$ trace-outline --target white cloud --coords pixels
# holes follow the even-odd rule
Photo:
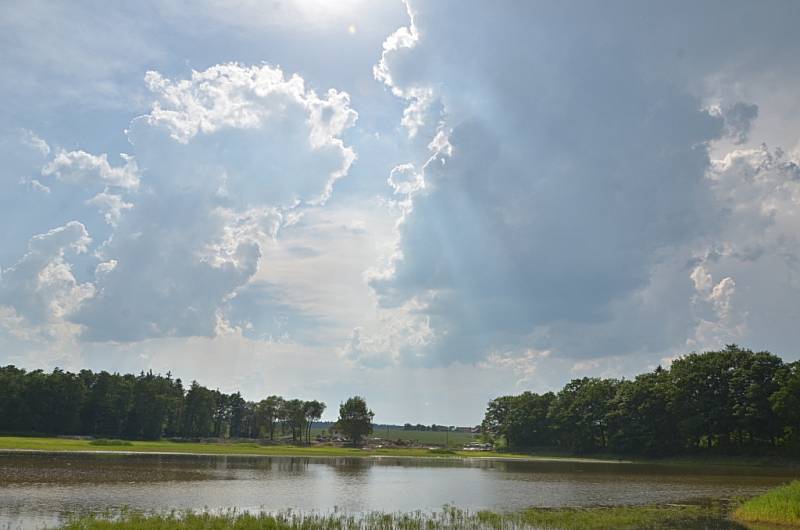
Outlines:
[[[117,229],[97,251],[99,259],[116,265],[96,278],[98,294],[71,317],[73,322],[83,325],[84,339],[129,341],[172,336],[214,336],[222,330],[252,329],[226,315],[230,303],[257,274],[266,248],[275,243],[281,229],[297,222],[304,208],[323,203],[330,196],[334,182],[346,173],[356,156],[340,137],[357,119],[346,94],[331,89],[321,99],[297,74],[286,79],[281,70],[266,65],[249,67],[231,63],[193,72],[190,78],[172,81],[155,72],[147,72],[146,81],[156,98],[150,113],[133,121],[128,132],[143,170],[143,190],[129,202],[107,191],[95,196],[88,203],[102,208],[107,222]]]
[[[697,331],[689,344],[697,348],[720,345],[726,342],[743,341],[778,352],[790,350],[798,335],[793,323],[800,308],[797,301],[800,294],[800,242],[797,235],[800,230],[800,166],[796,155],[764,146],[734,150],[712,163],[707,177],[720,209],[724,212],[724,220],[710,242],[699,249],[699,262],[692,275],[696,286],[695,310],[699,311]],[[723,278],[715,282],[712,277]]]
[[[549,358],[552,353],[548,350],[539,351],[530,349],[518,354],[511,352],[492,352],[478,365],[483,368],[495,368],[510,369],[518,378],[516,385],[530,382],[537,373],[540,362],[544,359]]]
[[[90,283],[82,283],[77,280],[66,257],[67,253],[76,254],[85,253],[92,241],[84,225],[76,221],[71,221],[65,225],[35,236],[29,242],[27,252],[19,261],[9,268],[2,270],[0,277],[0,305],[12,308],[15,317],[23,319],[26,325],[35,326],[46,325],[57,322],[77,309],[80,304],[94,295],[94,286]]]
[[[435,339],[434,333],[430,326],[430,318],[418,312],[422,305],[416,300],[403,307],[380,312],[377,323],[373,327],[371,332],[366,332],[360,327],[354,328],[349,338],[341,350],[341,356],[348,361],[364,367],[380,368],[396,364],[401,361],[410,364],[420,363],[422,354]]]
[[[112,166],[108,161],[106,154],[94,155],[81,150],[73,151],[66,151],[60,150],[53,159],[42,168],[42,176],[54,176],[62,181],[73,184],[99,183],[124,189],[134,190],[138,188],[140,180],[138,167],[134,157],[123,153],[119,155],[125,163],[121,166]]]
[[[97,206],[103,214],[106,223],[112,226],[117,226],[122,216],[123,211],[133,208],[133,204],[124,201],[121,195],[110,193],[106,190],[98,194],[86,201],[87,204]]]
[[[47,142],[32,131],[23,128],[22,133],[22,140],[25,145],[27,145],[37,151],[43,156],[49,155],[51,150]]]

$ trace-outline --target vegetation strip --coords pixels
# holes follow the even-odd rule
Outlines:
[[[430,514],[422,512],[389,514],[377,512],[360,515],[338,514],[258,514],[231,512],[220,514],[196,513],[173,513],[166,515],[148,515],[124,513],[117,517],[107,518],[83,517],[67,522],[65,530],[122,530],[135,529],[158,530],[166,529],[189,530],[248,530],[252,529],[291,530],[509,530],[536,528],[570,530],[618,530],[650,528],[655,529],[677,528],[699,521],[723,521],[724,513],[719,506],[686,505],[682,506],[656,506],[592,508],[536,508],[513,514],[502,514],[486,511],[472,512],[452,507]]]
[[[776,524],[794,527],[800,527],[800,481],[795,481],[791,483],[771,490],[746,502],[734,511],[733,517],[737,520],[747,522]]]
[[[254,442],[234,443],[206,443],[159,441],[119,441],[116,445],[113,440],[97,444],[95,440],[31,437],[0,437],[0,451],[75,452],[151,453],[189,454],[200,455],[282,456],[311,457],[403,457],[466,458],[503,458],[516,459],[531,458],[527,455],[469,451],[449,451],[409,448],[362,449],[349,447],[319,446],[263,445]]]

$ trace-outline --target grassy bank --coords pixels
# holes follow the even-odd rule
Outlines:
[[[492,512],[471,512],[450,508],[431,514],[420,513],[396,514],[373,513],[359,516],[341,514],[307,515],[293,513],[276,515],[239,513],[232,512],[220,515],[192,513],[148,516],[127,513],[115,519],[82,518],[71,521],[64,527],[68,530],[165,530],[170,529],[191,530],[393,530],[512,530],[529,528],[571,530],[677,529],[703,521],[703,528],[731,528],[725,523],[724,514],[716,506],[658,506],[570,509],[533,509],[514,514],[500,514]]]
[[[800,528],[800,481],[795,481],[789,484],[771,490],[764,494],[749,500],[735,510],[733,517],[737,520],[746,522],[775,524],[792,527]]]
[[[800,461],[793,459],[766,457],[714,457],[702,455],[663,459],[628,458],[618,455],[597,455],[583,457],[560,453],[544,452],[526,453],[499,451],[464,451],[456,449],[387,448],[375,449],[362,449],[346,447],[280,445],[262,445],[254,441],[231,442],[178,442],[165,440],[157,441],[101,440],[22,436],[0,436],[0,451],[22,450],[52,452],[99,452],[156,453],[179,453],[219,455],[282,456],[311,457],[367,457],[374,456],[455,458],[505,458],[550,461],[595,462],[613,463],[626,462],[693,466],[702,465],[780,467],[800,469]]]
[[[451,450],[435,450],[406,448],[364,449],[341,447],[318,446],[262,445],[254,442],[202,443],[166,441],[124,441],[110,440],[106,441],[39,437],[0,437],[0,450],[26,450],[55,452],[84,451],[108,451],[150,453],[179,453],[225,455],[284,456],[312,457],[316,456],[343,457],[385,456],[418,457],[498,457],[498,453]],[[520,458],[526,455],[508,454],[503,453],[501,457]]]

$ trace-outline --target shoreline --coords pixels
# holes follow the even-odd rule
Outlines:
[[[779,468],[800,473],[800,461],[788,458],[766,457],[684,456],[659,459],[633,458],[618,455],[577,456],[573,455],[482,452],[455,450],[444,454],[420,448],[408,449],[382,448],[376,450],[325,446],[261,445],[257,443],[207,443],[156,441],[126,441],[117,445],[92,445],[89,440],[36,437],[0,437],[0,453],[62,454],[135,455],[168,455],[212,457],[216,456],[310,458],[326,459],[331,458],[351,458],[380,460],[399,459],[442,461],[448,460],[510,462],[552,462],[594,464],[646,465],[678,467],[701,466],[708,468]]]
[[[10,436],[0,436],[0,453],[106,454],[137,455],[143,454],[200,456],[283,457],[311,458],[408,459],[445,461],[449,460],[511,462],[551,462],[595,464],[645,465],[679,467],[729,468],[749,468],[780,469],[800,475],[800,459],[774,456],[748,456],[694,455],[666,457],[661,459],[602,454],[591,456],[580,456],[547,452],[537,453],[450,450],[446,452],[424,448],[383,448],[367,449],[327,446],[265,445],[254,442],[209,443],[197,442],[150,441],[131,441],[121,440],[119,444],[91,444],[97,440],[65,438]]]
[[[643,463],[631,460],[601,459],[576,457],[536,456],[507,456],[495,454],[483,456],[462,455],[458,454],[451,455],[423,454],[417,455],[381,453],[377,454],[355,454],[345,453],[339,454],[301,453],[302,448],[295,454],[276,452],[272,453],[212,452],[131,450],[127,449],[116,450],[112,449],[36,449],[0,447],[0,454],[54,454],[76,455],[83,454],[135,456],[139,455],[174,456],[227,457],[256,458],[303,458],[324,459],[339,458],[372,459],[380,460],[387,459],[475,461],[514,462],[555,462],[601,464],[632,464]]]

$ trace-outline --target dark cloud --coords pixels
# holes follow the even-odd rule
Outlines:
[[[767,48],[775,52],[759,68],[778,55],[789,26],[780,16],[740,3],[719,16],[710,6],[685,3],[674,6],[628,2],[581,3],[525,2],[488,10],[472,3],[411,3],[414,25],[391,38],[376,73],[413,107],[436,102],[423,117],[431,141],[431,128],[448,139],[453,153],[434,149],[424,169],[425,190],[413,194],[413,206],[400,228],[399,254],[390,271],[373,279],[372,286],[386,308],[424,298],[436,340],[427,350],[429,362],[478,358],[493,350],[548,347],[567,355],[592,356],[645,351],[658,352],[681,346],[693,332],[692,319],[676,317],[678,311],[688,312],[692,292],[685,263],[691,256],[691,246],[716,234],[724,218],[705,176],[710,166],[709,143],[727,133],[743,141],[758,110],[754,105],[737,104],[725,110],[724,118],[708,111],[691,84],[733,63],[739,69],[752,51]],[[767,30],[777,34],[767,43],[753,42]],[[747,44],[736,41],[745,32]]]

